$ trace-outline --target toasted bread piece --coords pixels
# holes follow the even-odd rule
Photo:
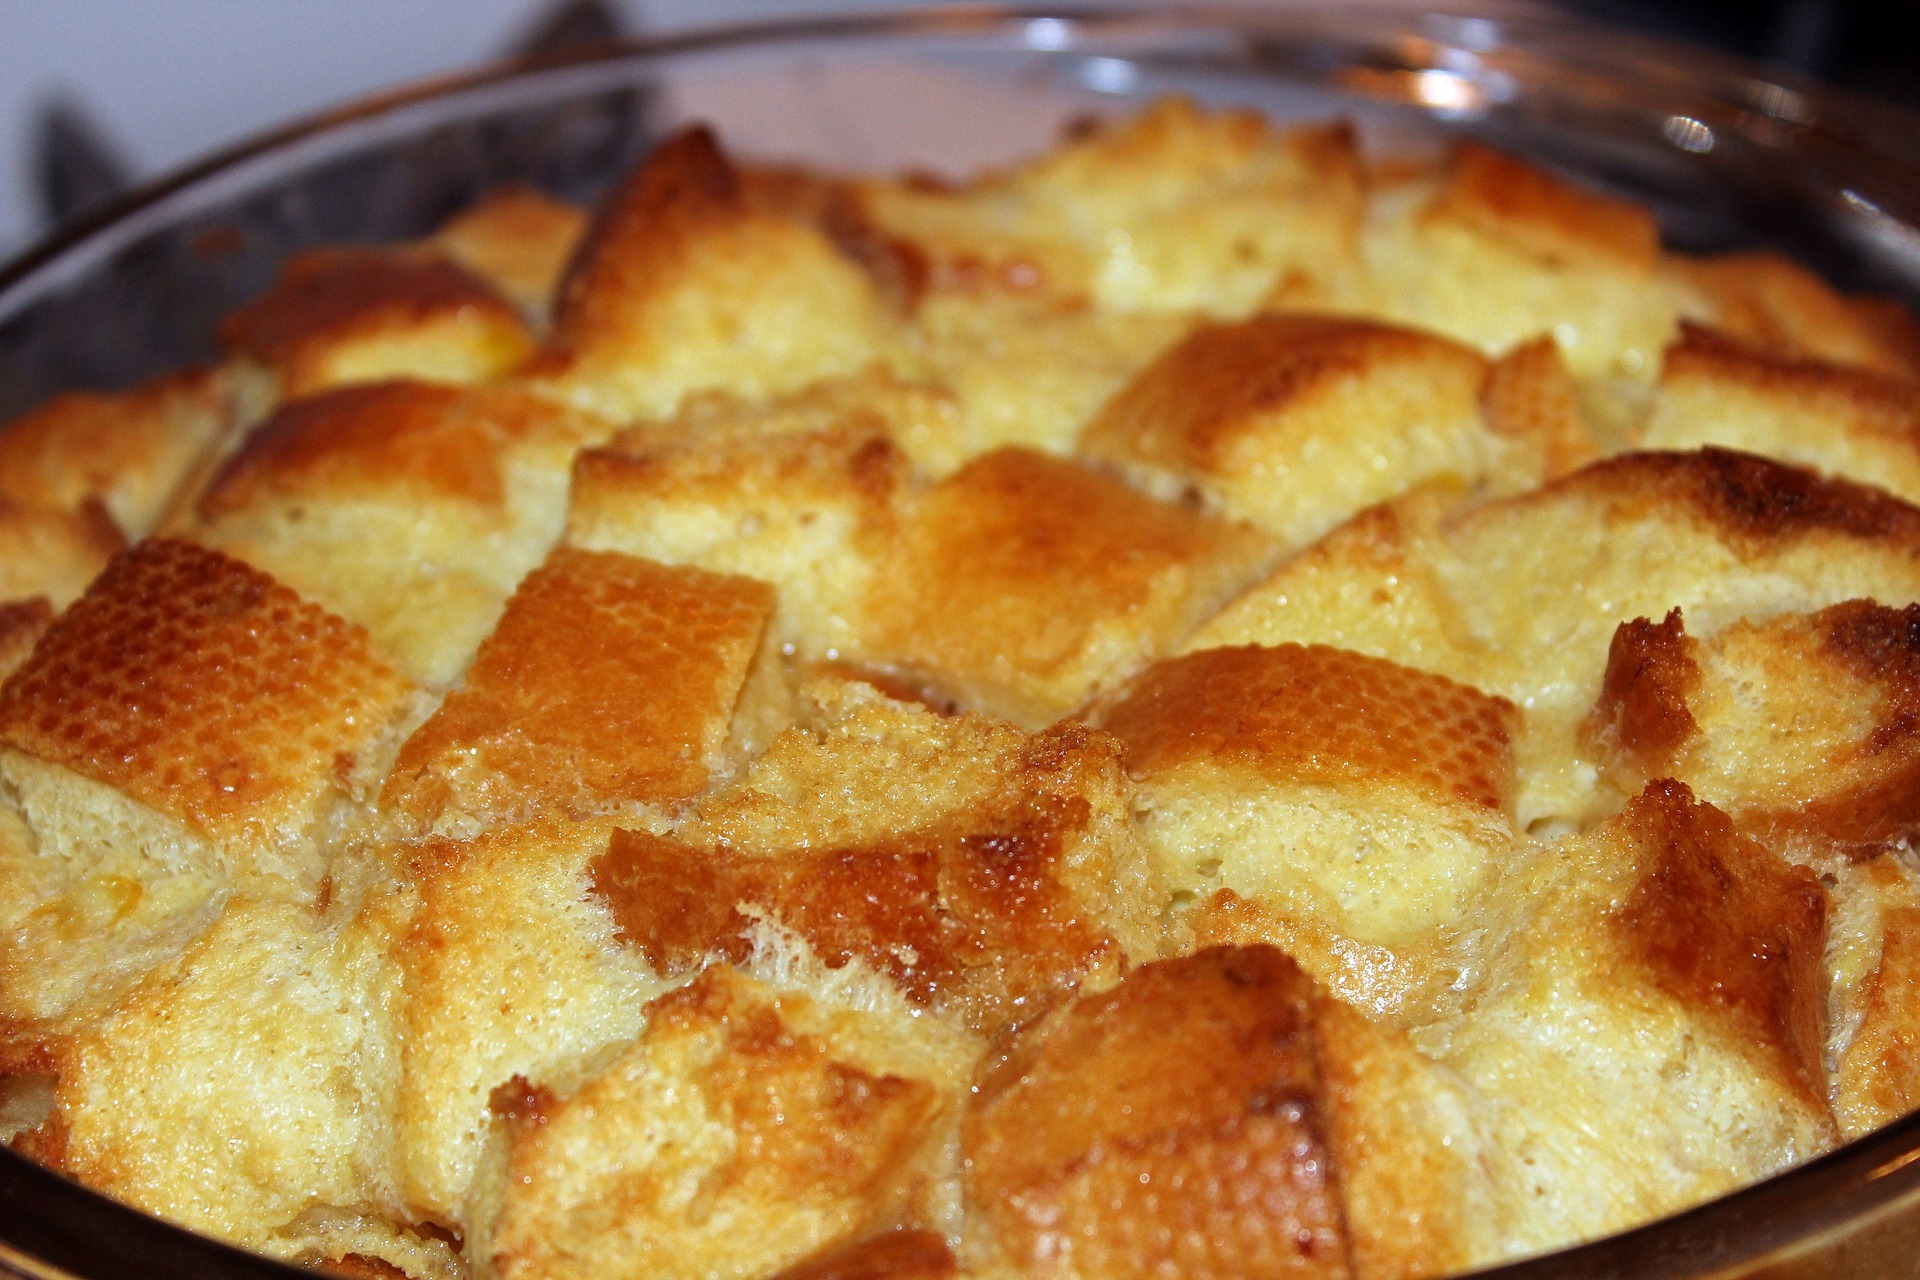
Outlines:
[[[1712,326],[1785,360],[1808,359],[1910,378],[1920,376],[1894,319],[1884,318],[1860,300],[1843,296],[1807,268],[1775,252],[1749,251],[1675,260],[1674,265],[1690,281],[1705,292],[1714,305]]]
[[[54,396],[0,428],[0,497],[26,507],[78,512],[91,498],[102,504],[122,534],[135,539],[150,531],[196,460],[216,445],[230,428],[233,413],[226,380],[216,371],[192,369],[161,377],[121,393],[71,392]]]
[[[386,938],[317,919],[312,905],[241,898],[228,904],[216,923],[175,962],[155,972],[106,1017],[57,1042],[51,1060],[58,1083],[49,1127],[58,1131],[53,1167],[140,1208],[243,1246],[284,1256],[299,1250],[280,1234],[316,1208],[335,1207],[375,1214],[392,1209],[394,1030],[399,990]]]
[[[775,628],[781,642],[808,659],[853,651],[867,630],[868,602],[895,537],[910,476],[906,460],[892,443],[885,425],[868,414],[852,414],[820,429],[763,436],[764,420],[750,416],[711,426],[629,430],[605,448],[584,453],[576,466],[567,538],[570,545],[592,550],[610,550],[757,579],[778,589]]]
[[[1352,130],[1336,124],[1279,132],[1254,112],[1204,112],[1184,99],[1164,99],[1129,121],[1100,127],[1038,161],[955,188],[910,179],[861,181],[854,187],[865,217],[925,256],[933,290],[1003,289],[1035,292],[1119,310],[1204,310],[1244,316],[1288,275],[1313,278],[1351,266],[1360,210],[1358,167]]]
[[[24,505],[0,496],[0,600],[11,602],[44,596],[57,608],[64,608],[87,588],[125,541],[112,518],[97,500],[88,499],[70,512]]]
[[[1008,449],[978,459],[927,493],[915,507],[873,588],[871,638],[856,656],[899,665],[973,706],[1033,726],[1048,723],[1171,648],[1270,561],[1270,542],[1252,530],[1146,497],[1101,472],[1026,450]]]
[[[1077,301],[987,290],[936,293],[920,304],[898,360],[915,377],[946,389],[955,403],[951,423],[898,438],[918,465],[936,475],[947,475],[974,457],[1004,446],[1022,446],[1059,455],[1072,452],[1081,433],[1103,404],[1193,326],[1186,312],[1115,312]]]
[[[1878,486],[1910,501],[1920,500],[1920,381],[1769,353],[1689,325],[1666,354],[1658,398],[1644,435],[1647,446],[1661,449],[1719,445],[1789,461]]]
[[[1552,334],[1576,377],[1626,376],[1650,379],[1680,317],[1710,315],[1711,302],[1663,262],[1653,217],[1641,207],[1574,186],[1522,160],[1469,142],[1460,145],[1437,183],[1389,183],[1377,191],[1362,244],[1367,277],[1361,309],[1395,321],[1427,328],[1496,353],[1543,333]]]
[[[617,945],[611,915],[588,891],[588,866],[606,849],[610,826],[550,819],[465,840],[435,838],[395,852],[414,887],[412,902],[394,905],[405,921],[395,952],[407,993],[395,1098],[399,1191],[411,1212],[468,1233],[476,1227],[467,1209],[487,1132],[490,1094],[516,1076],[544,1087],[571,1088],[581,1082],[596,1054],[629,1040],[643,1026],[644,1007],[664,986],[634,950]]]
[[[565,516],[569,470],[574,453],[612,430],[603,420],[508,387],[461,388],[403,380],[348,386],[284,405],[225,460],[197,501],[187,535],[265,570],[321,604],[367,627],[376,642],[419,680],[442,688],[455,679],[498,618],[509,592],[557,541]]]
[[[1260,908],[1258,927],[1235,929],[1234,937],[1274,940],[1344,999],[1385,1016],[1412,1017],[1471,965],[1452,929],[1466,919],[1484,933],[1487,905],[1518,850],[1509,812],[1515,707],[1440,677],[1340,649],[1290,645],[1211,648],[1151,666],[1096,720],[1125,745],[1125,766],[1140,788],[1143,831],[1170,886],[1200,899],[1224,889]]]
[[[426,827],[462,830],[471,822],[519,821],[544,812],[584,812],[627,803],[675,800],[697,793],[723,764],[732,721],[773,608],[773,592],[760,582],[665,565],[616,553],[560,548],[519,586],[494,633],[484,642],[462,684],[404,744],[385,788],[384,801]]]
[[[1257,524],[1291,547],[1308,543],[1360,509],[1428,481],[1446,478],[1468,485],[1482,480],[1501,463],[1505,438],[1484,429],[1477,404],[1487,365],[1478,352],[1429,334],[1337,317],[1286,314],[1197,329],[1158,360],[1102,408],[1083,434],[1082,450],[1121,467],[1161,497],[1196,491],[1215,511]]]
[[[978,716],[946,717],[886,699],[862,684],[826,682],[813,686],[814,724],[785,733],[733,783],[697,801],[692,817],[666,833],[621,832],[593,870],[594,886],[609,902],[624,938],[664,973],[683,973],[713,959],[743,960],[757,919],[768,919],[797,935],[831,967],[858,961],[891,979],[910,999],[977,1029],[995,1032],[1059,995],[1156,953],[1160,892],[1132,826],[1114,741],[1070,722],[1032,736]]]
[[[429,241],[512,303],[533,323],[542,324],[548,319],[563,272],[586,232],[588,219],[583,210],[529,187],[516,186],[497,190],[439,226]]]
[[[537,369],[559,395],[618,419],[667,416],[689,392],[714,388],[760,397],[857,370],[880,352],[886,332],[886,309],[870,278],[814,226],[753,207],[743,194],[740,179],[707,130],[697,128],[666,141],[608,197],[563,281],[549,346]]]
[[[651,1005],[646,1031],[604,1071],[565,1098],[537,1090],[501,1099],[508,1133],[504,1195],[489,1241],[492,1264],[502,1279],[765,1275],[911,1214],[940,1153],[937,1122],[963,1084],[946,1044],[917,1030],[901,1011],[828,1004],[718,968]]]
[[[1183,647],[1184,652],[1242,644],[1320,643],[1394,661],[1468,684],[1477,677],[1481,660],[1477,647],[1439,569],[1446,555],[1440,524],[1441,514],[1457,504],[1457,493],[1445,490],[1416,490],[1401,500],[1366,510],[1276,567],[1267,578],[1247,589],[1192,635]]]
[[[1550,336],[1542,336],[1514,347],[1493,363],[1481,390],[1481,406],[1487,429],[1515,443],[1518,455],[1509,461],[1509,467],[1537,482],[1553,479],[1597,460],[1601,453],[1600,441],[1586,415],[1559,348]]]
[[[1662,780],[1591,834],[1564,842],[1518,890],[1531,905],[1531,926],[1501,950],[1500,963],[1464,1020],[1431,1037],[1447,1061],[1491,1101],[1497,1139],[1507,1158],[1495,1174],[1509,1250],[1522,1253],[1603,1234],[1679,1210],[1810,1158],[1831,1146],[1837,1132],[1827,1103],[1822,1032],[1827,896],[1818,877],[1738,835],[1726,815],[1697,801],[1678,783]]]
[[[964,1256],[983,1272],[1116,1278],[1164,1271],[1192,1277],[1437,1276],[1481,1258],[1485,1196],[1476,1187],[1475,1136],[1455,1090],[1411,1046],[1325,997],[1293,963],[1271,947],[1216,948],[1142,968],[1112,991],[1086,997],[1016,1035],[996,1053],[969,1106],[964,1135],[972,1218]]]
[[[403,377],[456,384],[483,381],[511,370],[531,352],[530,337],[514,308],[477,277],[439,254],[357,247],[308,250],[288,260],[274,288],[225,320],[220,335],[230,356],[270,373],[279,399],[292,399],[338,385]]]
[[[410,683],[375,653],[364,632],[237,561],[178,541],[152,539],[117,557],[86,594],[53,624],[24,666],[0,690],[0,766],[17,792],[40,841],[66,857],[90,861],[130,847],[176,870],[209,857],[225,872],[277,874],[311,881],[323,856],[314,839],[329,808],[345,799],[357,773],[377,759],[395,722],[413,706]]]
[[[1631,792],[1651,777],[1676,777],[1748,830],[1776,847],[1813,842],[1863,855],[1912,836],[1920,822],[1920,604],[1895,609],[1862,600],[1760,623],[1736,623],[1701,643],[1685,637],[1677,609],[1658,628],[1643,618],[1623,625],[1613,642],[1602,692],[1587,728],[1606,746],[1606,763],[1619,785]]]

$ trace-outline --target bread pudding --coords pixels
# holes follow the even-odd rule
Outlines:
[[[225,359],[122,392],[59,395],[0,431],[0,1110],[12,1148],[105,1194],[203,1233],[338,1275],[444,1280],[1439,1277],[1622,1230],[1767,1177],[1920,1106],[1920,336],[1906,314],[1763,252],[1699,258],[1664,249],[1648,212],[1470,142],[1427,160],[1369,155],[1344,125],[1294,128],[1170,99],[967,183],[815,173],[735,162],[698,128],[664,142],[589,215],[526,189],[496,194],[421,242],[309,252],[224,327]]]

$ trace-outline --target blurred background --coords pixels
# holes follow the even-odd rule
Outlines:
[[[56,222],[102,200],[128,182],[156,174],[262,128],[392,83],[470,65],[511,51],[618,33],[657,32],[768,15],[895,6],[799,3],[794,0],[0,0],[0,257],[16,253]],[[1584,17],[1715,46],[1860,90],[1920,107],[1920,0],[1558,0]],[[1503,8],[1549,7],[1515,0]]]

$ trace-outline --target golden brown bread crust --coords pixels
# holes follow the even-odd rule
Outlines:
[[[1291,546],[1309,541],[1360,508],[1437,477],[1475,483],[1493,468],[1499,444],[1481,425],[1478,400],[1487,365],[1479,353],[1434,334],[1351,318],[1302,314],[1267,314],[1234,324],[1201,326],[1164,354],[1105,405],[1082,433],[1081,449],[1116,464],[1163,493],[1197,492],[1216,510],[1258,524]],[[1311,487],[1290,480],[1305,473],[1318,473]]]
[[[750,204],[735,169],[704,128],[691,128],[666,141],[603,202],[563,280],[549,340],[533,371],[574,402],[622,418],[670,413],[686,393],[713,387],[760,395],[789,390],[821,378],[852,372],[868,361],[879,344],[885,308],[870,278],[815,227]]]
[[[1459,219],[1481,231],[1519,245],[1531,253],[1548,260],[1613,259],[1635,266],[1650,266],[1660,254],[1659,230],[1651,215],[1641,206],[1571,185],[1537,167],[1502,152],[1471,142],[1458,146],[1445,184],[1430,206],[1430,215]]]
[[[1813,472],[1726,449],[1707,447],[1694,452],[1641,451],[1606,459],[1544,487],[1527,501],[1563,494],[1592,494],[1620,514],[1658,510],[1687,512],[1738,547],[1752,553],[1802,535],[1818,533],[1881,542],[1910,554],[1920,551],[1920,510],[1882,491],[1838,477],[1822,477]]]
[[[969,1196],[982,1249],[1024,1274],[1116,1278],[1164,1270],[1198,1278],[1293,1276],[1349,1277],[1351,1272],[1334,1162],[1326,1144],[1315,1051],[1312,983],[1272,947],[1213,949],[1141,969],[1111,992],[1085,999],[1010,1041],[991,1062],[968,1109],[964,1130]]]
[[[364,248],[312,250],[288,260],[276,287],[223,322],[221,337],[230,354],[259,363],[275,375],[280,395],[290,399],[345,382],[408,374],[459,382],[483,380],[507,372],[530,352],[530,342],[519,316],[498,294],[449,259]]]
[[[1045,724],[1174,644],[1257,571],[1268,556],[1266,541],[1247,529],[1146,497],[1101,472],[1026,450],[1010,449],[987,454],[927,493],[909,515],[890,561],[875,580],[873,636],[861,655],[902,665],[958,695],[966,703],[1032,725]]]
[[[1596,460],[1601,450],[1578,400],[1578,394],[1556,342],[1544,335],[1517,346],[1492,364],[1481,390],[1481,407],[1489,431],[1523,442],[1541,456],[1532,465],[1542,480],[1558,477]]]
[[[1655,852],[1629,897],[1611,916],[1633,961],[1643,967],[1655,985],[1684,1006],[1720,1022],[1729,1041],[1768,1062],[1769,1070],[1791,1079],[1807,1099],[1824,1104],[1822,954],[1825,941],[1827,896],[1813,870],[1788,864],[1736,834],[1729,819],[1713,807],[1697,804],[1684,785],[1656,781],[1622,815],[1626,831]]]
[[[1601,695],[1587,723],[1619,783],[1631,789],[1646,778],[1671,775],[1686,781],[1731,813],[1741,827],[1774,844],[1812,841],[1863,858],[1907,837],[1920,821],[1914,790],[1920,764],[1920,604],[1897,609],[1858,599],[1807,614],[1729,628],[1704,645],[1686,635],[1678,609],[1657,626],[1639,618],[1617,631]]]
[[[1390,779],[1495,811],[1502,810],[1511,764],[1511,738],[1518,714],[1512,704],[1442,678],[1326,645],[1236,646],[1205,650],[1152,666],[1099,721],[1126,745],[1125,766],[1136,777],[1155,775],[1194,759],[1242,765],[1277,777],[1340,786]]]
[[[531,318],[543,321],[550,312],[559,281],[586,230],[587,216],[582,210],[527,187],[512,187],[491,193],[475,205],[452,218],[435,232],[432,242],[463,267],[490,284]]]
[[[1920,496],[1920,384],[1905,374],[1896,375],[1760,348],[1690,323],[1666,353],[1660,381],[1660,396],[1643,436],[1649,445],[1668,448],[1718,443],[1875,484],[1911,501]]]
[[[1615,749],[1645,776],[1655,777],[1671,769],[1676,754],[1697,729],[1687,703],[1689,694],[1700,678],[1700,667],[1693,657],[1680,612],[1676,607],[1657,625],[1642,617],[1620,625],[1610,646],[1601,693],[1588,722],[1587,730],[1599,739],[1603,749]]]
[[[504,1098],[508,1149],[503,1204],[491,1237],[491,1261],[503,1280],[519,1277],[673,1277],[772,1272],[837,1243],[869,1233],[911,1204],[917,1168],[933,1122],[948,1103],[933,1081],[883,1070],[802,995],[769,990],[727,969],[715,969],[653,1004],[646,1031],[608,1070],[563,1099],[539,1089]],[[706,1193],[691,1199],[677,1188],[694,1179]]]
[[[1784,359],[1811,359],[1906,377],[1920,376],[1910,335],[1912,317],[1898,302],[1887,308],[1886,300],[1844,297],[1806,268],[1775,252],[1753,251],[1716,255],[1679,264],[1688,276],[1707,290],[1717,306],[1712,326]]]
[[[1064,723],[1015,746],[999,795],[991,792],[931,823],[842,847],[823,842],[743,856],[722,844],[694,846],[640,831],[619,831],[591,868],[593,891],[607,901],[619,934],[663,974],[684,974],[712,960],[745,961],[756,921],[768,918],[796,935],[831,968],[858,959],[891,978],[910,999],[954,1013],[975,1030],[997,1031],[1070,992],[1089,973],[1125,964],[1125,946],[1107,930],[1068,872],[1072,842],[1101,839],[1088,795],[1112,766],[1112,745],[1078,724]]]
[[[144,542],[116,558],[82,598],[59,618],[0,693],[0,743],[106,784],[211,836],[265,836],[290,822],[301,826],[319,795],[341,786],[408,690],[407,682],[376,654],[360,629],[307,603],[265,576],[217,553],[165,539]]]
[[[736,166],[700,131],[666,141],[594,219],[527,191],[502,193],[418,244],[311,254],[232,325],[226,364],[109,396],[57,401],[0,435],[1,670],[0,921],[0,1123],[17,1147],[134,1203],[299,1264],[421,1280],[633,1275],[803,1279],[1114,1274],[1445,1276],[1667,1214],[1810,1157],[1920,1098],[1913,992],[1920,887],[1903,856],[1920,816],[1920,428],[1911,418],[1912,318],[1841,294],[1779,259],[1664,255],[1645,213],[1483,148],[1366,170],[1350,127],[1277,132],[1256,116],[1168,102],[1018,168],[955,185]],[[61,616],[129,533],[191,540],[137,544]]]
[[[467,814],[510,820],[543,811],[678,799],[703,789],[725,741],[732,714],[773,606],[773,593],[762,583],[666,566],[614,553],[561,548],[523,582],[468,672],[465,682],[403,746],[386,789],[388,801],[430,827],[444,816]]]
[[[453,413],[464,397],[456,388],[401,381],[350,386],[291,401],[249,434],[242,446],[225,460],[196,505],[201,518],[211,520],[241,509],[270,494],[387,485],[422,490],[485,505],[498,505],[503,494],[493,440],[483,421]]]
[[[98,498],[124,535],[138,538],[150,530],[177,486],[202,453],[215,446],[228,429],[232,412],[226,380],[214,370],[188,369],[117,394],[77,392],[54,396],[0,429],[0,496],[22,505],[73,511]]]

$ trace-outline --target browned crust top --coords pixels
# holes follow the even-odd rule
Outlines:
[[[385,721],[407,686],[405,680],[377,654],[365,633],[242,563],[184,542],[160,539],[144,542],[114,558],[88,591],[54,623],[23,667],[0,690],[0,742],[117,788],[153,807],[216,835],[247,829],[255,819],[272,820],[337,776]]]
[[[1124,743],[1126,768],[1142,779],[1197,761],[1253,769],[1271,778],[1341,785],[1397,780],[1441,797],[1496,811],[1502,808],[1511,774],[1511,738],[1519,719],[1513,704],[1441,677],[1342,649],[1288,644],[1275,647],[1239,646],[1202,650],[1149,667],[1120,701],[1105,711],[1100,723]]]

